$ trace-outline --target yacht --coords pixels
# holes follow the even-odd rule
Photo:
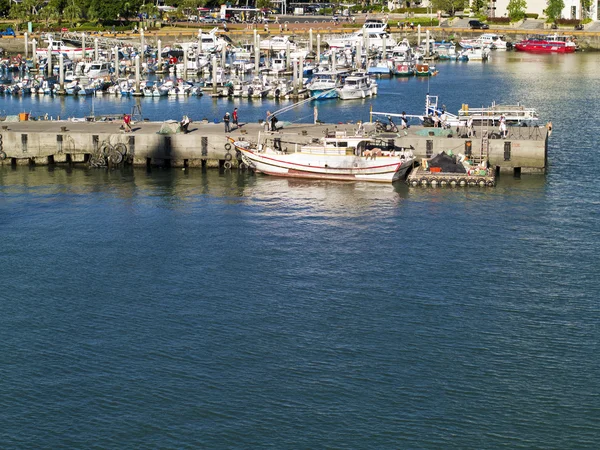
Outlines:
[[[336,89],[339,98],[343,100],[352,99],[363,99],[367,97],[371,97],[377,94],[377,83],[369,77],[369,75],[365,73],[354,73],[345,78],[343,86]]]
[[[387,31],[388,26],[386,21],[378,20],[367,20],[361,29],[353,33],[343,35],[330,38],[325,40],[330,48],[355,48],[359,42],[367,49],[382,50],[385,41],[386,50],[391,50],[396,46],[396,42]]]

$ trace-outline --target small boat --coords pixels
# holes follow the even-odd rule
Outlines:
[[[249,98],[262,98],[266,96],[269,91],[271,87],[267,84],[266,80],[262,80],[258,77],[255,77],[252,82],[242,87],[242,97]]]
[[[363,99],[367,97],[371,97],[377,94],[377,83],[368,76],[368,74],[362,73],[355,73],[345,78],[343,86],[341,88],[337,88],[336,90],[340,99],[344,100],[351,99]]]
[[[463,48],[482,47],[488,47],[492,49],[501,50],[506,50],[512,48],[512,44],[504,40],[504,36],[499,34],[491,33],[485,33],[475,39],[466,39],[459,41],[459,45]]]
[[[111,63],[104,61],[92,61],[89,67],[85,73],[88,78],[92,79],[109,77],[111,70]]]
[[[282,78],[280,79],[276,79],[271,82],[271,87],[267,95],[268,98],[283,99],[287,98],[293,93],[293,89],[292,82],[287,79]]]
[[[399,180],[403,180],[413,165],[414,157],[412,151],[401,148],[388,149],[387,144],[361,133],[350,135],[342,131],[335,131],[320,139],[316,138],[311,142],[299,143],[292,145],[288,142],[282,150],[280,137],[276,134],[268,132],[258,136],[258,143],[254,145],[248,141],[237,141],[231,138],[227,138],[241,154],[243,162],[255,171],[269,175],[289,177],[351,181],[365,181],[390,183]]]
[[[324,99],[337,98],[338,96],[336,89],[341,87],[343,84],[343,79],[347,74],[346,70],[342,72],[338,71],[324,71],[314,74],[313,76],[306,86],[309,92],[311,97],[318,99]]]
[[[472,46],[474,47],[467,48],[460,54],[465,57],[470,61],[487,61],[491,52],[490,47]]]
[[[415,65],[415,72],[416,76],[431,76],[436,74],[437,72],[434,67],[430,66],[427,62],[420,62]]]
[[[393,60],[390,60],[389,63],[391,66],[391,73],[396,76],[404,77],[415,76],[415,64],[411,62],[404,62],[406,61],[397,62]]]
[[[391,70],[387,60],[378,60],[380,61],[375,61],[371,63],[366,72],[371,75],[382,76],[390,76]]]
[[[530,37],[515,44],[515,50],[534,53],[574,53],[577,49],[577,45],[570,36],[561,36],[557,34],[551,35],[539,35]]]

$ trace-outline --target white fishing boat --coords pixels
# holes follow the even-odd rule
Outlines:
[[[312,142],[291,144],[286,136],[286,149],[281,147],[281,134],[268,132],[259,134],[257,143],[253,144],[247,141],[237,141],[231,138],[227,138],[241,154],[243,162],[256,171],[269,175],[300,178],[325,179],[348,181],[366,181],[390,183],[394,181],[404,179],[413,165],[414,157],[412,151],[401,148],[387,149],[383,142],[361,134],[350,135],[342,131],[338,131]]]
[[[369,77],[369,75],[365,73],[353,73],[353,74],[345,78],[343,86],[341,88],[337,88],[336,90],[340,99],[344,100],[351,99],[363,99],[367,97],[371,97],[377,94],[377,83]]]
[[[81,47],[70,46],[59,40],[55,40],[51,34],[48,34],[47,39],[44,41],[48,44],[46,48],[41,47],[36,49],[36,54],[39,58],[49,54],[49,50],[52,55],[58,55],[62,54],[71,59],[80,59],[86,56],[94,53],[94,48],[90,47],[86,47],[85,50]]]

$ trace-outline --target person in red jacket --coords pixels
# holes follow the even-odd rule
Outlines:
[[[236,128],[239,128],[238,119],[238,115],[237,108],[234,108],[232,116],[232,121]]]
[[[131,122],[131,117],[129,114],[125,114],[123,118],[123,124],[125,132],[130,132],[132,131]]]

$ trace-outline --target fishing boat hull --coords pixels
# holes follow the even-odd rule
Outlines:
[[[244,142],[232,142],[235,148],[241,152],[243,162],[256,171],[267,175],[309,179],[321,179],[345,181],[362,181],[388,183],[405,179],[408,172],[412,167],[414,158],[409,158],[402,159],[396,156],[381,156],[374,158],[351,155],[336,155],[292,153],[288,154],[281,152],[256,152],[246,147]]]
[[[574,53],[577,47],[566,45],[560,42],[534,41],[530,40],[528,41],[523,41],[519,43],[515,44],[515,49],[518,51],[533,53]]]
[[[415,69],[413,64],[407,63],[395,63],[394,66],[393,72],[395,76],[404,77],[410,77],[415,75]]]
[[[426,77],[431,76],[436,72],[427,64],[417,64],[415,70],[415,75],[419,77]]]

